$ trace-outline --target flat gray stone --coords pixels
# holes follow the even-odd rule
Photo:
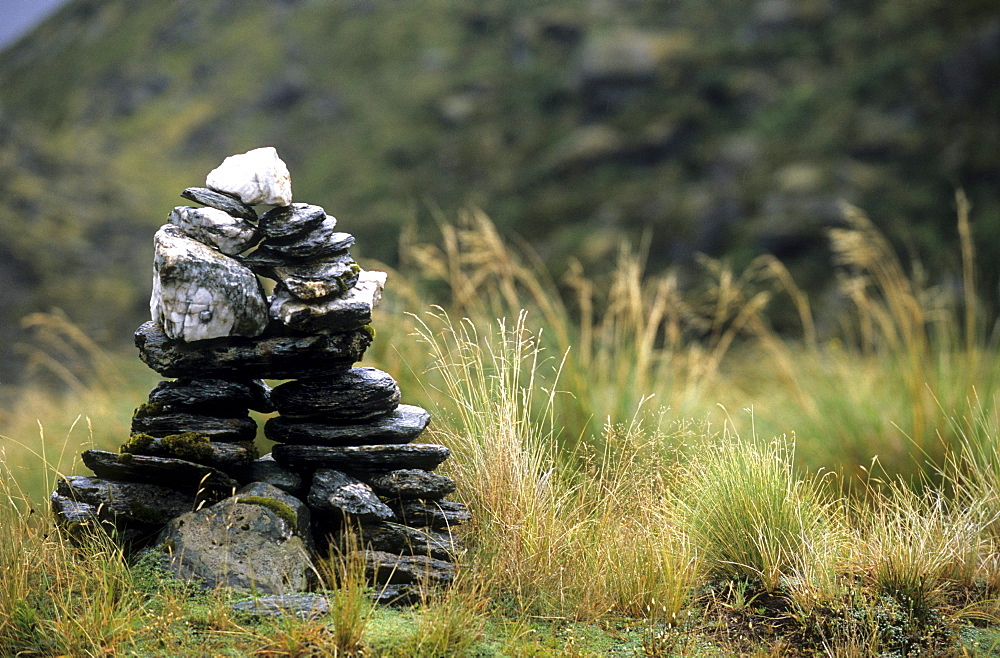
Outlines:
[[[169,339],[155,323],[146,322],[136,331],[135,342],[144,363],[163,376],[172,377],[221,377],[283,379],[298,377],[322,377],[345,371],[354,363],[360,360],[372,339],[371,333],[364,330],[318,335],[294,336],[275,336],[252,339],[228,338],[194,345]]]
[[[239,486],[238,482],[224,472],[209,466],[180,459],[140,455],[122,454],[96,450],[87,450],[82,453],[82,460],[99,478],[120,481],[163,485],[188,494],[196,494],[205,499],[218,499],[232,494]]]
[[[59,522],[70,525],[92,521],[113,532],[124,542],[135,543],[150,539],[171,519],[192,509],[196,503],[195,497],[165,486],[150,484],[109,480],[92,477],[74,475],[59,479],[56,490],[52,495],[53,510]]]
[[[197,208],[185,206],[179,206],[174,208],[168,216],[168,223],[178,227],[187,236],[204,244],[214,248],[227,255],[236,255],[256,245],[260,238],[257,227],[243,219],[214,208]]]
[[[214,467],[226,472],[231,472],[249,466],[255,456],[255,448],[249,442],[231,443],[210,440],[207,436],[193,433],[167,435],[161,438],[148,435],[133,435],[130,440],[121,446],[120,452],[135,455],[145,455],[181,459]]]
[[[302,203],[294,203],[290,205],[274,208],[263,214],[260,219],[260,228],[265,239],[270,242],[279,243],[287,241],[293,241],[317,229],[328,217],[326,211],[320,206]],[[337,224],[334,218],[333,225]]]
[[[224,587],[239,591],[252,592],[268,595],[301,593],[309,588],[313,569],[306,546],[284,519],[263,505],[240,503],[234,498],[227,499],[210,507],[184,514],[172,520],[158,536],[156,544],[169,555],[168,567],[178,578],[200,582],[209,589]]]
[[[265,436],[270,440],[281,443],[329,446],[392,444],[406,444],[418,438],[430,422],[430,414],[418,406],[402,404],[388,414],[359,423],[343,424],[320,423],[298,420],[282,416],[275,416],[268,420],[264,427]]]
[[[298,331],[315,332],[345,331],[371,324],[373,310],[379,303],[387,276],[384,272],[364,271],[359,274],[356,284],[343,295],[320,300],[306,301],[296,298],[284,285],[276,286],[271,298],[269,311],[271,317]]]
[[[377,523],[369,523],[362,525],[360,538],[364,549],[384,552],[396,555],[402,554],[428,556],[438,560],[451,561],[461,552],[452,534],[431,529],[422,529],[384,521]]]
[[[318,619],[329,613],[330,609],[329,601],[323,596],[318,594],[290,594],[268,596],[237,602],[231,606],[234,611],[248,616],[260,618],[281,618],[288,617],[300,619]]]
[[[455,491],[456,487],[454,480],[444,475],[419,469],[402,469],[380,474],[372,474],[363,479],[378,495],[396,499],[439,499]]]
[[[297,251],[303,255],[297,256],[290,254],[288,249],[281,250],[280,245],[271,246],[268,242],[261,243],[257,249],[239,258],[240,262],[251,269],[267,268],[319,261],[347,251],[355,242],[354,236],[341,232],[334,232],[324,241],[311,240],[306,244],[311,248],[307,249],[300,247]]]
[[[277,463],[269,452],[251,463],[249,469],[240,476],[241,481],[250,482],[264,482],[293,495],[303,493],[305,484],[302,475]]]
[[[272,453],[276,461],[289,467],[310,470],[329,468],[354,472],[378,470],[387,471],[409,468],[432,470],[450,456],[450,450],[443,445],[410,443],[405,445],[352,446],[339,447],[294,445],[282,444],[274,446]]]
[[[323,220],[306,232],[278,239],[269,237],[262,242],[262,246],[271,252],[287,259],[304,260],[314,260],[331,253],[333,247],[349,239],[354,240],[350,235],[336,230],[337,220],[331,216],[325,214]]]
[[[411,584],[383,584],[375,587],[373,591],[373,602],[379,605],[384,605],[398,607],[407,607],[416,605],[422,602],[428,594],[419,585]]]
[[[401,522],[407,525],[418,527],[429,527],[437,529],[445,529],[459,525],[471,519],[471,515],[464,504],[452,501],[436,500],[427,501],[419,500],[401,500],[389,502],[392,508]]]
[[[148,399],[150,403],[162,405],[165,409],[178,410],[216,416],[244,416],[249,408],[266,414],[275,410],[269,396],[271,388],[260,379],[238,381],[203,378],[182,378],[171,381],[161,381],[151,392]]]
[[[311,487],[307,499],[309,506],[314,509],[348,516],[361,521],[388,520],[394,517],[392,510],[379,499],[368,485],[340,471],[332,469],[319,469],[314,473]]]
[[[286,206],[292,203],[290,175],[286,166],[273,147],[262,147],[240,154],[227,157],[220,166],[210,172],[206,180],[206,186],[212,190],[238,197],[243,202],[250,205],[265,204],[269,205]]]
[[[380,584],[414,584],[445,585],[450,584],[455,578],[455,569],[452,564],[424,556],[410,555],[396,555],[380,551],[365,551],[366,576],[370,582]]]
[[[347,251],[321,261],[272,267],[265,276],[278,280],[291,296],[304,301],[313,301],[330,297],[343,296],[358,283],[361,269]]]
[[[261,334],[268,325],[268,305],[260,284],[253,272],[235,260],[184,234],[178,227],[169,224],[159,228],[154,237],[154,272],[150,308],[152,320],[162,326],[167,338],[190,342],[233,336],[255,337]]]
[[[387,373],[371,367],[355,367],[333,377],[295,380],[279,385],[272,390],[272,401],[280,414],[289,418],[330,420],[335,421],[357,421],[375,418],[391,413],[399,405],[400,391],[394,379]]]
[[[247,415],[235,418],[214,417],[180,412],[166,412],[156,415],[141,415],[144,407],[140,407],[132,421],[131,430],[134,435],[140,433],[158,437],[190,432],[206,435],[214,441],[235,442],[254,441],[257,431],[257,423]]]
[[[250,206],[244,203],[234,196],[217,192],[206,188],[196,187],[188,187],[181,193],[182,197],[200,204],[223,211],[234,217],[238,217],[255,224],[259,220],[256,211]]]

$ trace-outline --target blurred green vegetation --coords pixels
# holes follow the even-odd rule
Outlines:
[[[808,291],[829,292],[832,278],[824,230],[840,223],[839,200],[864,207],[898,250],[918,257],[947,284],[957,265],[940,247],[955,244],[953,191],[961,186],[972,201],[981,278],[993,291],[1000,269],[1000,127],[1000,8],[985,0],[765,0],[707,3],[696,0],[505,1],[446,0],[243,3],[230,0],[165,0],[152,4],[121,0],[71,0],[61,11],[0,57],[0,324],[0,359],[10,358],[20,316],[56,306],[103,344],[122,342],[146,313],[151,235],[188,185],[194,185],[226,155],[273,144],[291,168],[296,199],[324,205],[358,240],[358,255],[397,262],[397,236],[405,229],[430,230],[435,213],[476,205],[488,212],[504,235],[529,241],[557,273],[571,259],[611,269],[621,235],[648,241],[651,270],[673,265],[693,271],[697,252],[726,257],[739,269],[763,251],[778,255]]]

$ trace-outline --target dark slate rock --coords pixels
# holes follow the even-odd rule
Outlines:
[[[279,618],[290,617],[300,619],[318,619],[329,613],[330,609],[329,601],[323,596],[318,594],[286,594],[261,597],[239,602],[232,605],[232,611],[256,618]]]
[[[274,411],[270,398],[270,387],[260,379],[241,381],[218,379],[202,379],[180,378],[175,380],[161,382],[150,392],[149,399],[150,404],[159,404],[169,409],[180,409],[190,412],[218,416],[244,416],[248,408],[265,413]]]
[[[289,206],[280,206],[272,209],[262,215],[260,221],[260,227],[268,243],[280,244],[297,240],[318,228],[328,217],[325,210],[319,206],[302,203],[294,203]],[[330,217],[334,226],[337,221]]]
[[[362,521],[375,520],[385,520],[393,518],[393,511],[381,501],[368,485],[340,471],[329,469],[320,469],[315,472],[307,501],[313,509],[346,515]]]
[[[412,584],[384,584],[376,587],[373,592],[373,602],[379,605],[384,605],[400,607],[407,607],[416,605],[422,602],[427,595],[420,586]]]
[[[280,281],[283,287],[293,297],[307,302],[326,298],[343,296],[358,283],[361,269],[347,251],[317,262],[273,267],[266,276]]]
[[[164,485],[188,494],[203,493],[206,498],[218,498],[229,495],[240,486],[238,482],[228,475],[212,467],[174,458],[112,453],[107,451],[87,450],[82,453],[83,463],[100,478],[121,481]]]
[[[301,500],[274,486],[264,482],[252,482],[236,492],[235,497],[244,503],[248,499],[260,498],[275,501],[287,507],[295,516],[293,527],[297,535],[301,537],[308,546],[312,544],[311,521],[311,514],[307,505]]]
[[[231,442],[252,441],[256,437],[257,423],[248,416],[237,418],[224,418],[177,412],[169,412],[158,415],[145,415],[147,407],[140,407],[132,420],[131,429],[133,434],[146,434],[157,437],[161,437],[190,432],[204,435],[215,441]]]
[[[297,380],[276,386],[272,392],[272,400],[279,413],[290,418],[320,418],[332,420],[363,420],[385,415],[396,409],[399,403],[400,391],[396,382],[389,374],[371,367],[360,367],[351,369],[337,376],[319,379]]]
[[[430,414],[425,410],[417,406],[400,404],[393,412],[365,422],[354,424],[336,424],[308,422],[280,416],[269,419],[264,427],[265,436],[270,440],[281,443],[334,446],[390,444],[404,444],[415,440],[423,432],[430,420]]]
[[[251,207],[235,197],[205,188],[197,187],[188,187],[181,193],[182,197],[203,205],[223,211],[235,217],[239,217],[248,221],[256,223],[258,219],[256,211]]]
[[[428,556],[438,560],[451,561],[460,551],[455,540],[451,534],[430,529],[420,529],[389,522],[363,524],[361,528],[361,541],[364,548],[398,555],[402,554]]]
[[[450,563],[424,556],[410,555],[401,556],[381,551],[365,551],[366,578],[372,583],[383,584],[416,584],[445,585],[451,583],[455,576],[455,567]]]
[[[342,372],[361,359],[372,339],[371,332],[363,330],[317,335],[295,336],[274,336],[252,339],[227,338],[190,344],[169,339],[154,322],[146,322],[135,333],[135,342],[144,363],[163,376],[172,377],[195,376],[200,377],[285,379],[296,377],[323,377]]]
[[[250,464],[248,469],[240,473],[239,479],[244,482],[264,482],[293,495],[298,495],[304,491],[304,483],[302,475],[279,464],[275,461],[272,455],[268,453]]]
[[[307,245],[310,248],[296,248],[297,243],[287,247],[277,245],[273,246],[268,242],[263,242],[256,250],[239,258],[244,265],[252,269],[289,265],[294,263],[313,262],[327,258],[350,249],[355,242],[355,237],[347,233],[332,233],[326,243],[314,240],[310,240]],[[296,251],[303,255],[293,255]]]
[[[410,468],[432,470],[450,456],[449,448],[441,445],[412,443],[404,445],[348,446],[339,447],[292,445],[283,444],[274,446],[272,453],[276,461],[289,467],[310,470],[322,468],[330,468],[353,471],[387,471]]]
[[[200,581],[209,589],[225,587],[240,591],[255,592],[267,595],[297,593],[308,589],[313,571],[307,548],[300,537],[294,534],[293,529],[282,517],[263,505],[241,503],[235,498],[229,498],[217,504],[194,512],[186,513],[172,520],[159,535],[156,544],[170,554],[169,569],[180,579]]]
[[[353,238],[349,234],[336,231],[337,220],[333,217],[326,215],[321,221],[308,231],[278,239],[268,238],[262,244],[272,252],[287,258],[300,260],[311,259],[316,259],[332,252],[331,245],[339,244]]]
[[[395,511],[401,522],[411,526],[443,529],[459,525],[471,519],[471,515],[464,504],[456,502],[440,500],[436,501],[408,500],[390,502],[390,506]]]
[[[134,435],[121,447],[120,452],[136,455],[146,455],[181,459],[214,467],[227,472],[231,472],[238,469],[248,467],[255,457],[256,450],[251,442],[229,443],[211,440],[206,435],[189,432],[188,433],[168,435],[162,438],[151,436],[147,434]]]
[[[382,474],[372,474],[363,479],[378,495],[398,499],[439,499],[455,491],[456,487],[454,480],[444,475],[419,469],[401,469]]]
[[[158,485],[108,480],[83,476],[69,476],[59,480],[57,487],[51,498],[58,522],[72,525],[89,521],[96,522],[125,542],[135,544],[156,534],[171,519],[191,509],[196,501],[193,495],[185,494],[168,487]]]
[[[385,272],[365,271],[359,274],[356,284],[343,295],[319,300],[306,301],[296,298],[282,283],[276,286],[270,300],[269,311],[271,317],[298,331],[309,332],[323,332],[344,331],[368,325],[372,322],[372,312],[380,301],[387,274]]]

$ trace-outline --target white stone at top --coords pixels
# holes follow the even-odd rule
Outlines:
[[[227,157],[220,166],[209,173],[206,182],[207,187],[213,190],[238,196],[243,202],[252,205],[263,204],[281,206],[291,205],[292,194],[289,170],[273,147],[262,147],[240,154]]]

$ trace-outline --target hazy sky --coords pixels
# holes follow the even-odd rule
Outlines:
[[[65,0],[0,0],[0,51],[10,45],[25,33],[35,26],[56,9],[67,1]]]

